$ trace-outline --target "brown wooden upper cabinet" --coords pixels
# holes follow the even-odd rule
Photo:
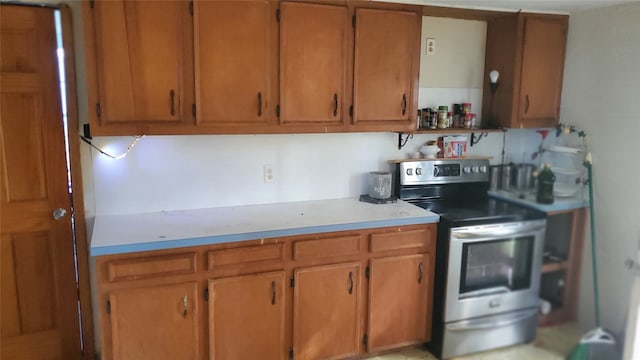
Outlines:
[[[525,128],[552,127],[558,124],[560,105],[568,21],[568,16],[518,13],[488,20],[487,27],[487,40],[485,66],[485,74],[498,69],[500,75],[496,92],[492,95],[487,77],[483,94],[483,117],[486,123],[509,128]]]
[[[337,6],[290,2],[283,2],[280,6],[281,15],[280,34],[280,124],[309,124],[342,125],[345,100],[345,84],[347,64],[347,27],[349,23],[348,8],[344,6]]]
[[[252,0],[248,1],[194,1],[195,73],[195,82],[198,126],[207,126],[222,130],[250,132],[257,127],[264,126],[275,119],[275,81],[274,76],[277,64],[277,42],[276,1]]]
[[[193,51],[192,20],[189,1],[120,1],[98,1],[84,2],[87,64],[90,123],[94,134],[133,135],[147,133],[151,129],[193,125]]]
[[[416,130],[415,111],[417,107],[421,16],[414,12],[379,9],[357,8],[355,12],[355,27],[353,95],[354,100],[353,121],[357,127],[369,127],[378,128],[382,126],[402,130]]]

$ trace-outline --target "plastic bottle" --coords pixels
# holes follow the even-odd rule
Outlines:
[[[556,178],[554,174],[550,168],[548,163],[545,163],[543,168],[538,175],[537,180],[537,189],[536,202],[544,204],[552,204],[554,201],[553,188]]]

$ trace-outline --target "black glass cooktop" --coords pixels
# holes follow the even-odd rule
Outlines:
[[[414,204],[440,215],[440,219],[441,223],[447,223],[458,226],[463,226],[479,224],[511,222],[540,219],[544,219],[546,215],[542,212],[524,207],[505,201],[488,198],[482,201],[467,202],[427,201],[410,201]]]

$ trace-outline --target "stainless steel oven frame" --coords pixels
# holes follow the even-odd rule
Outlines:
[[[537,307],[539,299],[540,274],[542,262],[546,220],[521,221],[520,222],[491,224],[452,228],[450,232],[449,254],[446,285],[446,302],[444,318],[445,323],[463,320],[514,311],[532,307]],[[499,240],[529,238],[533,237],[533,250],[531,262],[529,288],[511,291],[507,288],[481,290],[476,292],[472,296],[460,294],[460,278],[461,280],[463,246],[468,243],[477,244]]]

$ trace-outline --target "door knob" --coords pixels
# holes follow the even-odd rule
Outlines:
[[[52,214],[54,219],[57,220],[59,220],[65,217],[67,212],[64,208],[56,208],[53,212]]]

